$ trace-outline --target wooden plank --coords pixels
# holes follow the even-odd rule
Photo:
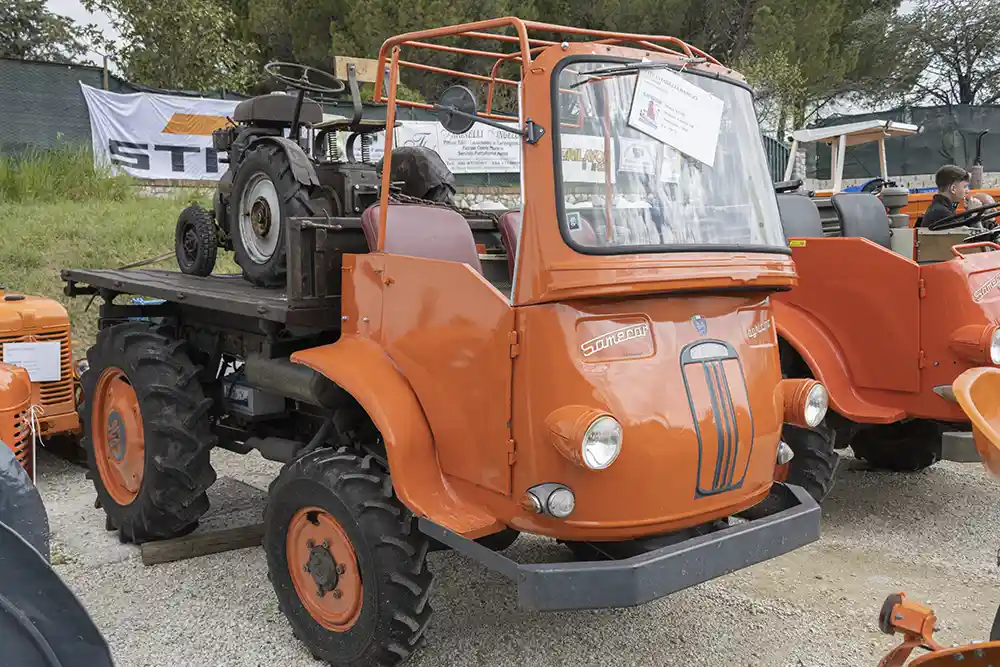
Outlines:
[[[196,533],[175,539],[143,543],[140,547],[142,561],[145,566],[187,559],[205,555],[258,546],[262,544],[264,532],[264,523],[258,523],[252,525],[229,528],[203,533]]]
[[[356,68],[357,78],[360,83],[376,83],[378,75],[378,63],[377,59],[358,58],[338,55],[334,57],[334,68],[335,76],[345,82],[348,80],[348,64],[354,64]]]

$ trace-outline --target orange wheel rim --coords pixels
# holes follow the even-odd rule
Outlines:
[[[124,372],[114,367],[108,367],[102,373],[97,382],[92,409],[91,429],[96,463],[104,486],[114,501],[120,505],[128,505],[136,498],[142,483],[145,462],[144,431],[137,394]]]
[[[347,533],[337,520],[325,510],[317,507],[308,507],[299,510],[292,518],[288,527],[286,542],[287,561],[292,581],[300,601],[316,622],[326,629],[337,632],[346,632],[357,622],[362,609],[363,587],[356,555]]]

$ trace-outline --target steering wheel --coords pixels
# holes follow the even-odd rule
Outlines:
[[[954,214],[930,224],[927,228],[932,231],[940,231],[965,226],[977,226],[986,227],[985,222],[1000,217],[1000,202],[993,203],[969,209],[959,213]]]
[[[345,91],[345,83],[331,74],[310,66],[294,63],[275,61],[265,65],[264,71],[277,80],[299,90],[321,94],[327,94],[334,95]],[[297,77],[287,75],[280,72],[281,68],[289,68],[298,73]],[[310,75],[314,75],[318,82],[310,79]],[[321,85],[328,82],[334,85]]]

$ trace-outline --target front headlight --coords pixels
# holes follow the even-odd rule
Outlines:
[[[595,420],[587,429],[582,440],[582,457],[586,466],[593,470],[605,469],[615,461],[621,451],[622,439],[622,427],[612,416],[604,415]]]
[[[993,365],[1000,365],[1000,328],[996,328],[992,334],[989,352],[990,360]]]
[[[826,414],[828,407],[828,393],[824,385],[816,383],[809,391],[806,397],[803,413],[804,420],[809,427],[816,427],[822,422]]]

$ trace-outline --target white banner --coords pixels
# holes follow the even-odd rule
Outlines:
[[[218,153],[212,147],[212,130],[227,125],[238,101],[164,95],[147,93],[119,94],[90,87],[80,83],[89,111],[95,161],[120,169],[138,178],[159,179],[218,180],[227,166],[218,162]]]
[[[212,132],[228,123],[238,101],[144,93],[122,94],[97,89],[80,83],[89,111],[95,160],[143,179],[219,180],[226,167],[212,147]],[[394,146],[422,146],[435,150],[454,174],[520,173],[522,137],[481,123],[462,135],[452,135],[435,121],[402,121],[394,133]],[[605,160],[615,158],[605,154],[603,137],[567,133],[562,135],[563,179],[568,182],[605,183]],[[371,159],[375,163],[383,157],[385,135],[381,132],[372,136]],[[354,153],[360,159],[361,141],[359,136],[354,143]],[[346,152],[346,132],[337,140]]]

